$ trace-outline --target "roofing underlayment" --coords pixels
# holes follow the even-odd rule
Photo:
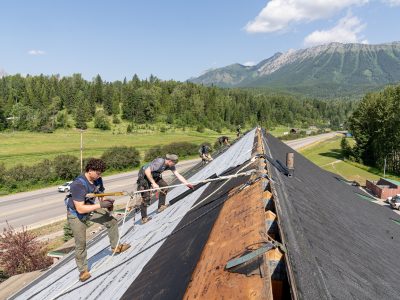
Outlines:
[[[178,187],[169,192],[166,200],[174,204],[160,214],[156,214],[157,202],[150,206],[148,210],[153,219],[144,225],[141,224],[139,215],[128,220],[120,231],[122,237],[121,241],[133,245],[129,250],[110,259],[111,252],[107,234],[104,233],[88,244],[88,258],[89,266],[92,276],[89,280],[83,283],[77,282],[78,274],[73,254],[68,255],[47,272],[11,298],[12,299],[139,299],[159,297],[165,299],[175,299],[183,296],[210,230],[226,195],[230,189],[246,182],[249,176],[232,178],[229,182],[214,182],[205,184],[190,193],[186,187]],[[203,180],[216,175],[233,174],[250,169],[244,164],[251,159],[256,130],[252,130],[218,157],[194,175],[187,180],[191,182]],[[188,212],[198,201],[206,201],[193,210]],[[213,203],[216,199],[222,203]]]
[[[271,135],[253,129],[203,168],[196,167],[189,181],[193,182],[257,169],[255,173],[226,180],[199,184],[193,192],[184,187],[175,188],[168,193],[167,199],[172,205],[160,214],[156,214],[157,202],[149,208],[149,213],[154,218],[143,226],[139,220],[141,216],[130,217],[120,230],[122,241],[133,245],[129,250],[112,258],[107,234],[103,233],[88,243],[88,255],[92,278],[83,283],[77,282],[78,274],[73,254],[67,256],[36,280],[10,299],[232,299],[400,299],[397,280],[400,276],[400,217],[386,207],[377,205],[358,188],[350,185],[337,175],[324,171]],[[294,153],[294,173],[292,177],[287,176],[286,154],[290,152]],[[237,268],[227,271],[229,263],[241,261]],[[258,153],[265,153],[265,158],[250,160]],[[257,253],[264,248],[269,251]],[[275,247],[268,248],[272,241]]]

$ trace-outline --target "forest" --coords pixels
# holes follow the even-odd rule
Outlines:
[[[304,98],[287,94],[263,93],[256,89],[228,89],[199,85],[189,82],[163,81],[154,76],[141,81],[136,74],[129,80],[104,82],[99,74],[91,81],[86,81],[79,73],[68,77],[53,76],[22,76],[18,74],[0,78],[0,131],[10,129],[20,131],[24,130],[46,132],[53,132],[55,129],[73,127],[85,129],[88,122],[94,119],[95,127],[106,130],[110,128],[111,123],[120,123],[121,119],[133,124],[141,124],[158,122],[171,124],[178,127],[191,126],[202,126],[219,132],[222,128],[232,129],[239,124],[247,126],[259,125],[268,128],[281,124],[306,128],[309,124],[324,127],[339,128],[356,106],[356,101],[336,100],[323,100]]]
[[[357,108],[349,119],[348,123],[348,127],[354,136],[356,142],[355,146],[351,148],[347,145],[341,147],[347,149],[347,155],[353,159],[367,165],[377,167],[382,170],[386,166],[386,171],[395,174],[400,175],[400,85],[396,86],[388,86],[381,92],[368,94],[362,99]]]

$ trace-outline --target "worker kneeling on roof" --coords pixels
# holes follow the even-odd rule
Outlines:
[[[85,173],[77,177],[70,186],[70,194],[66,197],[65,202],[67,209],[67,219],[72,230],[75,241],[75,258],[78,269],[80,273],[79,280],[83,282],[91,277],[88,269],[86,243],[86,231],[87,227],[86,222],[89,221],[102,224],[107,228],[109,238],[112,250],[117,254],[123,252],[129,248],[130,244],[121,244],[117,245],[119,239],[118,226],[117,220],[110,214],[113,208],[114,199],[105,199],[99,198],[99,203],[95,204],[95,198],[89,198],[85,195],[99,192],[99,187],[95,185],[101,175],[101,173],[105,171],[106,167],[105,163],[100,159],[90,159],[85,168]]]
[[[175,176],[184,184],[189,188],[193,190],[193,185],[187,182],[187,180],[176,170],[175,166],[178,161],[178,156],[174,154],[168,154],[163,158],[156,158],[151,162],[141,167],[138,175],[137,186],[137,191],[146,190],[151,188],[155,189],[165,187],[169,185],[162,179],[162,173],[167,170],[172,171]],[[150,191],[140,193],[142,197],[141,207],[140,205],[142,221],[143,224],[149,221],[151,218],[147,216],[147,208],[150,204],[151,199],[151,195]],[[167,189],[160,189],[159,192],[159,196],[158,213],[162,212],[167,206],[165,202],[166,199]]]

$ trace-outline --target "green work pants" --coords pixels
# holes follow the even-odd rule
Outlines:
[[[87,216],[86,220],[81,220],[69,212],[67,214],[67,219],[72,230],[75,241],[75,258],[76,262],[79,272],[81,272],[88,269],[87,259],[86,238],[86,231],[87,227],[86,222],[89,221],[100,224],[104,225],[107,229],[110,242],[112,248],[116,248],[119,236],[118,229],[118,225],[117,221],[114,217],[110,215],[109,211],[105,209],[96,209],[92,214]]]

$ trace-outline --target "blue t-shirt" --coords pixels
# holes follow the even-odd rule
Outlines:
[[[70,192],[71,196],[68,200],[68,207],[74,210],[76,210],[75,206],[73,201],[83,202],[87,204],[94,204],[94,198],[91,198],[92,200],[86,198],[86,194],[91,193],[95,193],[98,191],[98,187],[94,184],[91,184],[87,179],[84,174],[78,177],[71,183],[70,188]],[[81,180],[83,179],[85,181],[85,185]]]

